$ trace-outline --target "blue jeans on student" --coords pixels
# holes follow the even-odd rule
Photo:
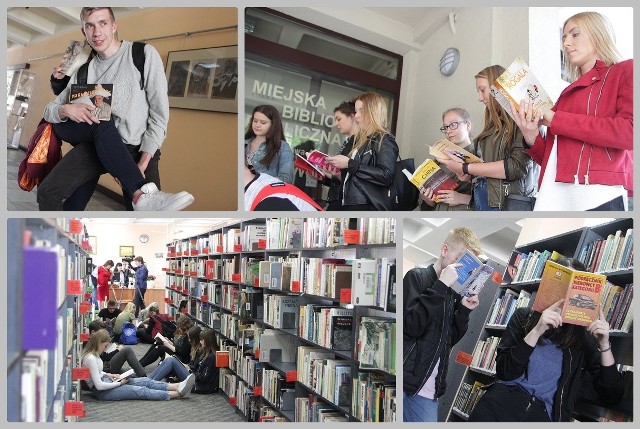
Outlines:
[[[92,390],[97,399],[102,400],[116,401],[121,400],[139,399],[154,400],[169,400],[168,383],[158,381],[145,377],[131,377],[127,384],[108,390],[98,390],[94,387]],[[103,381],[111,382],[111,379],[105,374]]]
[[[158,366],[147,376],[151,379],[160,381],[174,373],[180,381],[185,380],[189,374],[189,370],[176,358],[171,356],[164,359],[159,366]]]
[[[473,195],[474,211],[500,211],[500,208],[496,207],[490,207],[488,201],[487,180],[484,178],[479,178],[474,182],[473,189]]]
[[[403,422],[438,422],[438,404],[436,399],[429,399],[418,395],[410,396],[403,392]]]
[[[54,125],[54,131],[59,138],[70,143],[73,147],[60,161],[38,187],[38,202],[40,210],[83,210],[97,184],[100,175],[107,172],[119,179],[125,195],[131,197],[135,191],[150,180],[143,177],[129,150],[122,140],[113,120],[107,121],[102,121],[98,124],[76,123],[69,120]]]

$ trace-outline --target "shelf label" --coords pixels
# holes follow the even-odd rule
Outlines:
[[[189,313],[188,312],[188,310],[186,307],[182,309],[181,312],[185,314]]]
[[[82,284],[81,280],[77,280],[73,279],[75,280],[67,280],[67,294],[70,295],[81,295],[82,293]]]
[[[70,417],[82,417],[86,416],[86,411],[84,408],[84,402],[80,401],[67,401],[64,405],[65,416]]]
[[[457,363],[461,364],[465,366],[470,366],[473,358],[472,354],[467,353],[462,351],[459,351],[456,356],[455,361]]]
[[[258,239],[258,246],[257,244],[258,249],[266,249],[267,245],[267,240],[265,239]]]
[[[253,283],[255,287],[259,287],[259,279],[257,276],[255,279],[254,277],[254,281]]]
[[[237,401],[236,397],[229,397],[229,404],[234,405],[238,404],[237,403]]]
[[[90,338],[89,333],[83,332],[81,333],[79,333],[78,338],[80,342],[84,342],[89,341]]]
[[[83,225],[81,220],[79,219],[71,219],[70,222],[69,226],[69,230],[68,232],[72,234],[81,234],[83,231]]]
[[[91,303],[84,301],[79,304],[79,310],[80,314],[87,314],[91,308]]]
[[[202,295],[200,298],[201,301],[203,302],[207,302],[208,300],[208,296],[206,295]]]
[[[87,380],[90,376],[90,372],[89,368],[85,367],[79,367],[77,368],[73,368],[72,371],[72,380]]]
[[[496,271],[495,270],[492,276],[492,281],[497,284],[499,285],[502,283],[503,279],[503,278],[502,274]]]
[[[345,244],[359,244],[360,240],[360,231],[358,230],[345,229],[343,235]]]
[[[91,299],[91,293],[85,293],[85,300],[87,300],[87,301]]]
[[[301,284],[299,280],[295,280],[291,281],[291,291],[294,292],[300,292],[301,290]]]
[[[241,274],[234,273],[233,275],[232,273],[231,280],[233,282],[241,282]]]
[[[171,271],[167,268],[162,268],[162,271],[164,272],[168,272]]]
[[[340,303],[351,303],[352,296],[351,295],[351,290],[350,288],[348,289],[341,289],[340,294]]]
[[[260,349],[256,349],[254,352],[254,354],[255,358],[259,360],[260,356]]]
[[[194,249],[192,250],[191,251],[191,256],[197,256],[198,254],[198,250]]]
[[[164,300],[165,303],[170,303],[171,299],[167,297],[165,297]]]
[[[262,396],[262,386],[256,386],[255,388],[254,386],[253,395],[256,396]]]
[[[242,250],[242,245],[240,244],[234,244],[233,247],[233,252],[241,252]]]
[[[286,371],[286,382],[293,382],[297,381],[297,372],[296,370],[292,370],[290,371]]]
[[[209,254],[209,248],[207,247],[202,249],[202,254],[206,254],[205,255]]]
[[[219,253],[223,253],[223,246],[219,245],[217,246],[216,247],[216,252]]]

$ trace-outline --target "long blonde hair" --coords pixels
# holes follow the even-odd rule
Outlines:
[[[380,136],[378,144],[381,144],[383,136],[388,134],[387,125],[387,107],[383,98],[379,93],[369,92],[360,95],[354,99],[354,103],[360,101],[364,104],[361,113],[362,121],[359,125],[359,129],[356,135],[355,142],[350,154],[351,155],[365,145],[370,137],[376,135]]]
[[[135,310],[135,305],[131,302],[130,302],[126,304],[124,312],[128,312],[133,314]]]
[[[603,15],[597,12],[588,11],[579,13],[572,16],[565,21],[563,25],[563,32],[569,20],[575,22],[579,28],[587,34],[597,54],[598,59],[602,60],[607,66],[620,62],[622,57],[615,44],[615,35],[613,27],[608,19]],[[578,79],[582,74],[580,67],[572,65],[565,54],[563,65],[567,71],[567,75],[572,82]]]
[[[111,337],[107,330],[103,329],[99,329],[92,334],[89,340],[83,350],[81,356],[81,360],[84,360],[85,357],[91,354],[100,357],[100,352],[99,350],[101,342],[102,343],[111,341]]]
[[[489,101],[486,105],[484,121],[484,127],[478,136],[474,141],[476,142],[486,137],[492,137],[493,144],[504,136],[505,145],[503,149],[507,147],[514,138],[516,131],[516,127],[515,123],[504,109],[500,105],[493,96],[489,96]],[[505,68],[499,65],[492,65],[481,70],[475,77],[476,79],[481,78],[487,79],[489,86],[505,71]]]

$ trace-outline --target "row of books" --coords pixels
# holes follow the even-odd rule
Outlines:
[[[615,234],[609,234],[607,238],[594,241],[582,246],[577,259],[583,263],[589,272],[609,272],[623,269],[627,269],[633,266],[633,229],[629,228],[624,234],[621,230],[617,230]]]
[[[558,252],[545,250],[541,252],[537,250],[527,253],[514,250],[511,255],[508,265],[503,276],[503,280],[502,284],[507,284],[530,281],[540,279],[547,260],[555,261],[563,256]]]
[[[485,392],[487,390],[481,389],[486,385],[476,380],[473,385],[465,382],[462,383],[453,404],[453,409],[464,416],[468,418],[476,404]]]
[[[532,298],[532,294],[524,290],[517,292],[507,288],[504,291],[503,295],[497,298],[490,311],[487,320],[487,325],[496,326],[506,326],[515,310],[522,307],[529,307]]]
[[[472,355],[471,367],[495,374],[496,368],[496,364],[495,359],[497,346],[500,340],[500,337],[494,336],[490,336],[483,340],[479,340],[474,348]]]
[[[295,422],[344,422],[349,421],[348,417],[342,412],[338,411],[332,406],[312,396],[310,397],[301,397],[295,398]]]
[[[607,281],[603,290],[601,297],[601,305],[603,313],[612,330],[625,332],[629,332],[633,319],[633,309],[632,305],[633,299],[633,283],[627,284],[624,287],[615,285]]]
[[[321,346],[332,350],[343,351],[353,350],[353,310],[345,308],[324,306],[313,304],[308,304],[299,307],[298,336]]]
[[[312,346],[299,346],[297,352],[297,381],[328,400],[335,405],[343,407],[348,406],[351,384],[351,365],[349,361],[337,359],[335,354],[325,349]]]
[[[357,358],[360,368],[379,369],[394,375],[396,371],[396,324],[395,320],[364,316],[359,321],[357,345]]]
[[[368,372],[359,372],[353,379],[351,412],[354,417],[363,422],[396,422],[396,390],[395,381],[389,381],[379,374]]]

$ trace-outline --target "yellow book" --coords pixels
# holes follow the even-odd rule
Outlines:
[[[427,145],[428,149],[430,155],[436,158],[442,158],[446,159],[450,157],[446,155],[453,155],[461,159],[462,161],[467,163],[484,162],[482,159],[467,151],[446,139],[442,139],[432,145]]]

